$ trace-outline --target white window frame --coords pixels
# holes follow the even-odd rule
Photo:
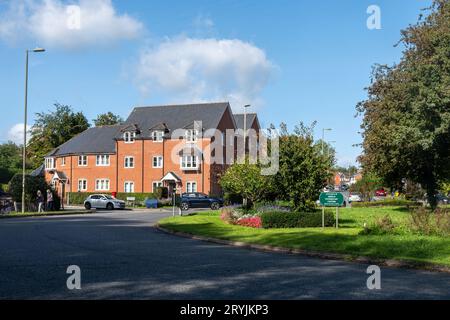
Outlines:
[[[196,129],[187,129],[185,132],[185,140],[188,142],[196,142],[198,139],[198,130]]]
[[[109,191],[110,189],[110,180],[106,178],[98,178],[100,179],[96,179],[95,184],[95,190],[98,191]]]
[[[45,168],[46,170],[50,170],[55,169],[55,158],[45,158]]]
[[[78,158],[78,166],[81,167],[86,167],[88,164],[88,156],[86,155],[79,155]],[[83,161],[84,160],[86,161]]]
[[[186,192],[189,193],[193,193],[197,192],[197,182],[195,181],[188,181],[186,184]],[[195,189],[194,187],[195,185]]]
[[[65,166],[66,164],[66,157],[62,157],[61,160],[61,166]]]
[[[110,166],[110,155],[106,154],[102,154],[104,155],[96,155],[96,166]]]
[[[83,178],[79,178],[81,179],[78,179],[78,191],[87,191],[87,179]],[[81,186],[80,188],[80,183],[82,183]]]
[[[127,193],[134,193],[134,181],[125,181],[124,184],[124,192]],[[127,184],[130,188],[131,187],[133,188],[129,191],[127,191]]]
[[[160,187],[164,186],[163,185],[162,181],[153,181],[152,184],[152,192],[154,193],[156,190],[156,188]],[[156,187],[155,185],[156,183]]]
[[[123,135],[124,143],[134,143],[135,141],[136,136],[136,132],[126,131]]]
[[[151,137],[153,142],[163,142],[164,131],[160,130],[154,130],[153,132],[152,130]]]
[[[180,158],[180,168],[183,170],[197,170],[199,167],[199,157],[194,155],[182,155]],[[195,162],[195,166],[193,166],[194,162]]]
[[[160,155],[156,156],[153,156],[152,161],[152,167],[155,168],[163,168],[163,156],[159,156]],[[155,159],[156,161],[156,166],[155,163]]]
[[[135,161],[134,160],[134,156],[125,156],[124,159],[124,168],[125,168],[129,169],[134,168]],[[130,165],[132,161],[132,166],[130,166]],[[132,160],[130,163],[131,158]]]

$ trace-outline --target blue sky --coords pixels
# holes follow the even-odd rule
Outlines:
[[[253,111],[257,111],[264,126],[286,122],[290,128],[300,121],[307,123],[318,121],[315,132],[318,139],[324,127],[333,129],[325,138],[335,141],[339,163],[343,165],[353,164],[360,150],[351,145],[362,142],[359,132],[360,119],[355,117],[355,104],[366,97],[364,89],[369,83],[371,68],[374,63],[392,64],[400,59],[402,48],[393,46],[399,40],[401,29],[416,21],[421,11],[430,1],[411,0],[296,1],[217,0],[163,1],[54,0],[10,1],[0,0],[0,72],[1,143],[14,138],[21,133],[13,127],[23,122],[24,49],[44,45],[48,52],[30,56],[29,117],[32,124],[35,112],[50,110],[55,102],[72,105],[75,110],[81,110],[90,120],[100,113],[111,111],[126,118],[133,106],[216,100],[230,100],[235,111],[240,111],[243,104],[251,103]],[[365,24],[369,16],[366,11],[369,5],[378,5],[381,10],[381,30],[369,30]],[[67,11],[67,5],[77,5],[80,10],[79,20],[67,20],[78,16],[72,11]]]

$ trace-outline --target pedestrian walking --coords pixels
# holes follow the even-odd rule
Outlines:
[[[47,189],[47,209],[48,211],[52,211],[53,209],[53,203],[54,203],[53,199],[53,195],[50,189]]]
[[[40,213],[44,211],[44,197],[41,191],[39,190],[38,189],[37,194],[38,211]]]

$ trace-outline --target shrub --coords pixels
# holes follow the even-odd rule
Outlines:
[[[428,235],[439,235],[446,236],[450,235],[450,214],[447,210],[438,208],[434,212],[427,209],[422,206],[411,213],[409,226],[411,231],[421,234]]]
[[[242,204],[243,200],[242,196],[239,194],[232,193],[228,192],[226,192],[223,197],[226,204],[231,205]]]
[[[239,211],[240,207],[238,206],[224,206],[226,207],[222,207],[220,213],[221,211],[220,218],[225,222],[231,224],[236,224],[237,220],[243,216],[242,212]]]
[[[311,212],[292,212],[275,211],[271,212],[265,212],[261,214],[262,226],[265,228],[297,228],[318,227],[322,227],[322,215],[321,211]],[[334,225],[334,213],[325,210],[325,226],[329,227]]]
[[[265,212],[276,212],[274,211],[283,212],[291,212],[291,208],[287,206],[281,206],[276,204],[270,203],[259,203],[254,205],[255,210],[260,214],[264,213]]]
[[[243,217],[237,220],[236,223],[238,225],[248,227],[257,228],[261,228],[262,226],[262,222],[260,217],[258,216],[253,216],[249,217]]]
[[[380,235],[387,234],[391,234],[395,233],[396,226],[393,222],[389,215],[385,215],[384,217],[377,219],[373,225],[368,227],[365,227],[361,234],[365,234],[367,235],[371,234],[373,235],[375,234]]]
[[[104,194],[111,195],[111,192],[69,192],[68,195],[70,204],[83,204],[85,199],[90,195],[95,194]],[[152,193],[117,193],[116,196],[117,199],[124,200],[126,201],[127,197],[135,197],[135,202],[143,204],[145,200],[145,199],[149,198],[153,199],[157,199],[156,195]]]
[[[387,199],[382,201],[362,202],[352,202],[351,206],[354,207],[375,207],[392,206],[396,206],[415,207],[423,205],[419,202],[402,199]]]

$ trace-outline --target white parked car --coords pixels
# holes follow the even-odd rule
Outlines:
[[[348,199],[350,203],[353,202],[361,202],[362,200],[361,194],[357,193],[350,193]]]
[[[88,197],[84,202],[84,207],[88,210],[92,208],[106,209],[110,210],[117,209],[124,209],[125,207],[125,201],[121,200],[119,200],[109,195],[101,194],[95,194],[88,196]]]

